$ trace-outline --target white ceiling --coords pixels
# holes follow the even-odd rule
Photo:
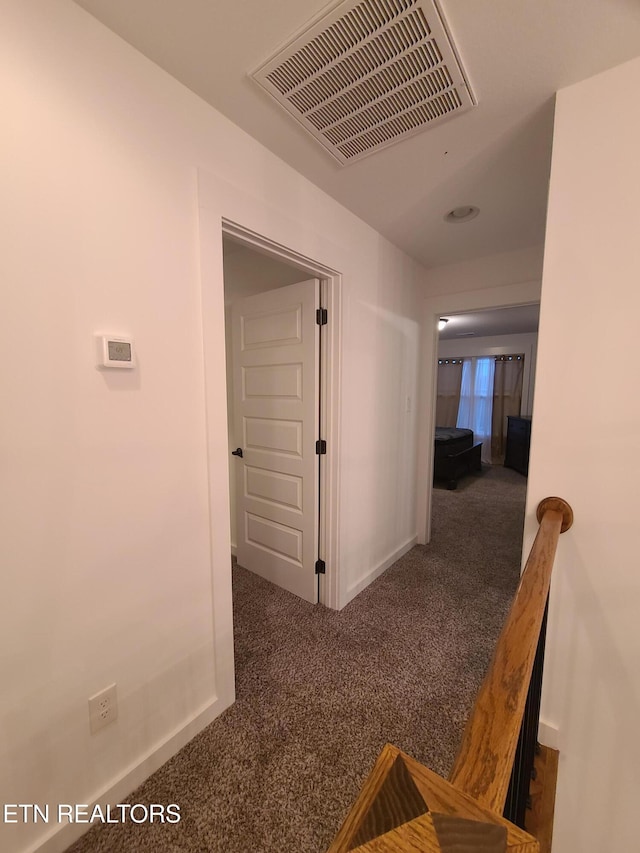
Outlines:
[[[543,243],[555,91],[639,55],[640,51],[640,2],[636,0],[441,0],[441,6],[479,103],[478,107],[349,166],[341,167],[311,137],[252,81],[247,75],[298,32],[326,6],[319,0],[231,0],[74,0],[84,8],[291,165],[426,266],[435,266]],[[481,215],[469,223],[451,225],[442,221],[445,213],[458,205],[478,205]]]
[[[225,291],[226,297],[232,294],[237,297],[280,287],[304,280],[307,276],[289,265],[270,256],[258,252],[223,234],[223,246],[225,266]],[[540,305],[536,304],[444,315],[449,322],[439,334],[439,340],[458,340],[473,337],[489,337],[538,332]]]
[[[464,339],[468,337],[485,337],[512,334],[534,333],[538,331],[539,319],[539,304],[447,315],[448,322],[444,329],[439,333],[440,340],[453,340]]]

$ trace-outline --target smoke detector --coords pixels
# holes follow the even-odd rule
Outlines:
[[[353,162],[475,106],[476,102],[436,0],[347,0],[314,23],[253,73],[253,78],[313,136],[342,165]]]

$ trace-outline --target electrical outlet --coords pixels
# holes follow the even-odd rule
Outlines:
[[[116,685],[115,683],[90,697],[88,701],[89,711],[90,732],[93,734],[116,720],[118,715]]]

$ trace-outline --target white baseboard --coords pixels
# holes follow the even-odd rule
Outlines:
[[[373,568],[362,577],[352,586],[347,589],[345,600],[341,603],[341,607],[345,606],[373,581],[382,574],[394,563],[410,550],[417,542],[417,535],[415,535],[411,538],[379,564]]]
[[[232,542],[231,545],[231,552],[232,556],[237,557],[237,548],[236,544]]]
[[[540,744],[556,750],[560,750],[560,733],[557,727],[541,720],[540,719],[538,730],[538,740]]]
[[[177,729],[134,764],[130,766],[118,777],[87,802],[90,811],[96,804],[113,806],[124,801],[133,791],[233,703],[233,697],[229,700],[215,699],[193,715],[191,719]],[[61,853],[91,828],[91,824],[74,824],[66,823],[55,827],[47,836],[24,850],[23,853]]]

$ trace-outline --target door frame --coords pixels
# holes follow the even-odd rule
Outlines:
[[[435,411],[437,391],[438,319],[443,316],[470,311],[512,307],[537,303],[541,302],[541,280],[535,280],[511,285],[505,285],[479,290],[425,298],[423,306],[422,343],[421,398],[419,420],[419,434],[423,436],[433,436],[435,431]],[[418,544],[428,544],[431,538],[433,469],[434,463],[434,441],[418,442],[416,519]]]
[[[227,236],[253,250],[296,268],[307,277],[320,279],[320,303],[328,312],[328,324],[321,328],[322,342],[319,361],[320,381],[320,421],[321,437],[327,441],[327,455],[320,456],[319,473],[320,495],[318,541],[320,557],[326,562],[326,573],[319,576],[318,602],[332,609],[339,609],[339,553],[338,544],[339,522],[339,445],[340,441],[339,418],[340,385],[341,297],[342,277],[340,273],[321,263],[284,246],[238,223],[223,217],[219,237]]]

